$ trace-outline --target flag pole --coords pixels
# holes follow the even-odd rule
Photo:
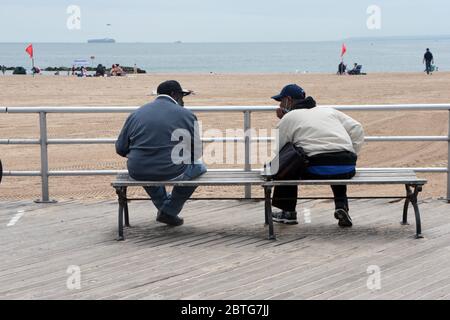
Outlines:
[[[32,70],[33,78],[35,74],[34,63],[34,55],[32,58]]]

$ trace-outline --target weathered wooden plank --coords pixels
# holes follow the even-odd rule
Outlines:
[[[183,212],[187,224],[179,228],[168,228],[154,222],[156,211],[150,202],[131,202],[131,221],[136,227],[126,230],[129,236],[124,243],[115,242],[117,210],[116,202],[83,204],[75,203],[58,207],[41,208],[28,213],[12,228],[0,227],[0,240],[4,245],[0,254],[0,298],[28,299],[45,298],[83,299],[124,298],[175,299],[191,298],[214,299],[246,299],[280,297],[291,299],[298,298],[379,298],[383,293],[371,294],[366,286],[366,267],[372,264],[379,264],[382,272],[382,287],[387,298],[422,297],[450,298],[446,249],[450,240],[450,223],[448,219],[448,204],[438,201],[429,201],[421,204],[425,239],[416,241],[409,237],[415,228],[412,210],[410,214],[411,225],[404,227],[397,224],[401,217],[402,202],[390,203],[385,200],[351,201],[351,212],[355,225],[350,229],[339,229],[334,218],[332,201],[310,201],[299,204],[299,226],[275,225],[279,238],[274,242],[264,241],[263,202],[213,201],[189,202]],[[71,264],[80,265],[82,273],[82,290],[68,290],[66,269]],[[304,224],[301,208],[309,209],[311,223]]]
[[[297,275],[296,270],[293,269],[295,268],[289,268],[289,267],[283,259],[277,261],[278,265],[284,267],[280,270],[279,268],[268,268],[270,267],[264,268],[263,266],[263,269],[268,271],[268,276],[269,276],[273,277],[279,275],[277,276],[283,277],[287,275],[291,275],[295,277]],[[260,270],[259,272],[253,272],[254,274],[257,278],[253,279],[249,280],[248,284],[251,288],[255,286],[258,279],[256,279],[258,278],[262,278],[264,273],[263,274]],[[243,275],[239,274],[236,276],[240,277],[241,280],[238,287],[242,287],[243,283]],[[263,279],[268,281],[267,282],[267,283],[271,283],[273,282],[269,279]],[[218,289],[217,285],[215,285],[214,290]],[[312,267],[308,264],[308,268]],[[224,285],[227,286],[226,282]],[[212,280],[213,282],[213,279],[209,279]],[[297,267],[299,266],[294,266]]]

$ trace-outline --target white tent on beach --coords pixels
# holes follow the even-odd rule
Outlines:
[[[90,61],[87,59],[76,59],[73,61],[73,65],[79,67],[88,66],[90,65]]]

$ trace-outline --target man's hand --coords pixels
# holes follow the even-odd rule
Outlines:
[[[285,114],[283,110],[281,108],[277,108],[279,109],[276,109],[276,114],[279,119],[282,119],[283,118]]]

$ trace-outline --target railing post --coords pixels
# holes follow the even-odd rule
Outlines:
[[[245,166],[244,171],[249,172],[252,170],[251,165],[251,111],[246,110],[244,113],[244,123],[245,145]],[[245,193],[244,197],[247,199],[251,199],[251,185],[246,185],[245,188]]]
[[[39,112],[40,132],[40,147],[41,175],[42,198],[35,201],[37,203],[55,203],[56,201],[49,199],[49,181],[48,158],[48,149],[47,126],[47,121],[45,112]]]
[[[447,195],[446,199],[450,204],[450,110],[449,108],[448,125],[448,147],[447,166]]]

